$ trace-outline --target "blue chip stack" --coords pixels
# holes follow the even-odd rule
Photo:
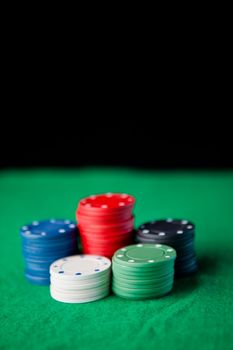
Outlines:
[[[22,245],[25,264],[25,277],[32,283],[38,285],[50,285],[50,276],[49,269],[52,262],[63,257],[77,254],[78,250],[77,239],[77,234],[78,232],[76,223],[74,221],[66,220],[60,220],[50,219],[52,220],[40,221],[35,221],[28,225],[21,227],[20,233],[22,240]]]

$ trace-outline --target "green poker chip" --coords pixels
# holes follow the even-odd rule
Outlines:
[[[113,274],[117,274],[123,276],[121,277],[125,277],[133,279],[135,276],[141,278],[146,278],[144,279],[151,278],[159,278],[167,275],[174,272],[174,268],[169,270],[163,271],[153,271],[152,273],[148,273],[144,271],[140,272],[122,271],[114,267],[113,272]]]
[[[174,267],[174,261],[168,264],[167,263],[162,266],[151,268],[142,267],[126,266],[118,264],[113,258],[113,266],[115,271],[119,271],[119,272],[128,274],[129,272],[133,274],[141,274],[139,273],[151,275],[158,274],[165,274],[170,271],[173,271]]]
[[[116,274],[113,274],[113,278],[114,280],[123,281],[121,282],[127,281],[127,283],[131,283],[133,284],[138,282],[143,284],[150,284],[148,283],[154,284],[158,283],[163,280],[169,280],[174,278],[174,273],[172,273],[165,276],[158,276],[158,278],[152,278],[137,276],[129,276],[129,278],[128,278],[125,276],[120,275]]]
[[[112,270],[113,274],[112,285],[112,289],[115,294],[123,298],[134,300],[146,299],[150,299],[163,296],[172,290],[174,279],[174,265],[176,257],[176,253],[175,249],[169,246],[160,244],[140,244],[142,243],[122,248],[116,251],[112,260]]]
[[[116,285],[113,281],[113,286],[112,284],[113,289],[117,289],[119,291],[130,294],[135,295],[152,295],[160,293],[162,293],[169,288],[172,288],[173,284],[173,282],[170,282],[160,286],[151,288],[136,288]]]
[[[113,257],[112,261],[116,262],[117,265],[121,267],[126,269],[129,268],[135,270],[140,269],[141,272],[142,270],[142,269],[146,271],[147,270],[148,272],[154,270],[158,270],[162,269],[166,267],[168,268],[173,266],[174,264],[174,259],[168,259],[165,261],[161,262],[157,262],[157,263],[153,265],[153,262],[151,261],[147,263],[147,262],[143,265],[137,264],[133,261],[131,261],[131,258],[129,263],[127,263],[120,261],[115,257]]]
[[[168,285],[165,287],[160,289],[145,293],[135,293],[134,291],[121,288],[118,288],[115,286],[114,285],[112,289],[115,294],[123,298],[134,300],[145,299],[151,299],[160,297],[169,293],[172,289],[172,285]]]
[[[116,251],[113,258],[115,262],[119,262],[119,264],[127,266],[143,267],[152,266],[158,266],[176,258],[176,253],[175,249],[171,247],[166,245],[156,244],[137,244],[122,248]]]
[[[170,278],[174,278],[174,271],[170,273],[165,275],[146,276],[142,275],[139,276],[135,275],[128,275],[117,274],[113,272],[113,279],[117,279],[119,280],[126,281],[134,283],[134,282],[139,281],[142,283],[149,283],[151,280],[151,283],[155,283],[160,281],[163,280],[169,280]]]
[[[152,295],[134,295],[126,293],[122,293],[121,291],[113,290],[114,294],[115,294],[120,297],[129,300],[136,300],[134,301],[140,300],[153,299],[160,298],[166,295],[171,292],[172,288],[170,288],[160,293],[155,293]]]
[[[123,278],[117,275],[114,275],[114,281],[120,284],[125,284],[133,286],[135,285],[139,286],[156,285],[164,284],[162,283],[166,282],[174,277],[174,272],[173,274],[161,278],[151,279],[142,279],[138,278],[132,279]]]
[[[159,283],[148,284],[132,283],[123,282],[116,279],[114,279],[113,284],[111,285],[116,286],[121,289],[125,288],[137,291],[144,291],[142,290],[149,291],[154,291],[162,288],[173,283],[173,281],[168,281],[170,282],[164,281],[162,281]]]

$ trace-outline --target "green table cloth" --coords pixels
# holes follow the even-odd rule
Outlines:
[[[229,172],[162,172],[116,169],[91,169],[71,170],[54,170],[6,171],[0,172],[0,229],[1,241],[0,308],[1,325],[0,330],[0,349],[94,349],[98,350],[127,349],[151,349],[155,350],[182,349],[201,349],[208,350],[233,348],[233,173]],[[32,221],[54,217],[59,218],[75,219],[75,211],[79,200],[84,196],[104,192],[126,192],[134,195],[137,201],[135,208],[136,226],[151,219],[171,217],[190,219],[196,223],[196,249],[200,265],[200,272],[193,277],[176,280],[172,293],[162,299],[143,301],[128,301],[112,295],[100,301],[86,304],[65,304],[54,301],[50,296],[48,287],[39,287],[31,285],[24,279],[20,237],[18,233],[20,226]]]

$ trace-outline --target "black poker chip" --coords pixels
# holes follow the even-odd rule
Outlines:
[[[195,224],[190,221],[186,220],[174,219],[164,219],[162,220],[156,220],[149,222],[140,225],[137,231],[136,237],[136,241],[142,243],[147,243],[164,244],[172,246],[176,250],[177,254],[177,258],[175,264],[175,272],[177,277],[182,277],[190,275],[196,272],[198,268],[197,258],[196,257],[194,245],[195,231]]]
[[[195,225],[191,222],[187,220],[167,219],[163,220],[157,220],[153,221],[143,224],[139,227],[138,231],[143,234],[152,234],[162,238],[168,237],[171,238],[177,237],[178,239],[183,238],[184,235],[187,235],[191,233],[195,230]]]

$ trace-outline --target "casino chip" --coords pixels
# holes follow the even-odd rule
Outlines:
[[[31,283],[39,285],[49,285],[50,283],[49,267],[53,261],[65,256],[75,254],[78,252],[77,243],[77,226],[75,222],[68,220],[59,220],[52,219],[44,221],[35,221],[28,225],[23,226],[20,230],[20,233],[22,241],[22,247],[25,266],[25,276]]]
[[[195,225],[191,222],[187,220],[167,219],[165,220],[157,220],[146,223],[141,225],[138,229],[136,239],[138,243],[144,243],[167,244],[175,249],[177,253],[177,257],[175,265],[175,273],[177,277],[183,277],[194,273],[198,270],[198,265],[194,247]]]
[[[83,199],[79,202],[76,215],[83,251],[86,254],[92,254],[105,256],[111,258],[116,250],[126,245],[133,243],[134,233],[134,218],[132,213],[135,202],[135,198],[127,194],[121,194],[105,193],[107,194],[93,195]]]
[[[159,244],[143,244],[139,244],[127,246],[116,251],[113,257],[112,264],[113,276],[112,285],[112,289],[115,294],[123,298],[134,300],[149,299],[163,296],[172,290],[174,279],[174,264],[176,257],[176,251],[170,246]]]
[[[68,303],[85,303],[101,299],[107,296],[110,290],[111,266],[111,262],[109,259],[102,256],[88,255],[76,255],[57,260],[50,265],[50,278],[51,280],[50,291],[52,298],[58,301]]]

